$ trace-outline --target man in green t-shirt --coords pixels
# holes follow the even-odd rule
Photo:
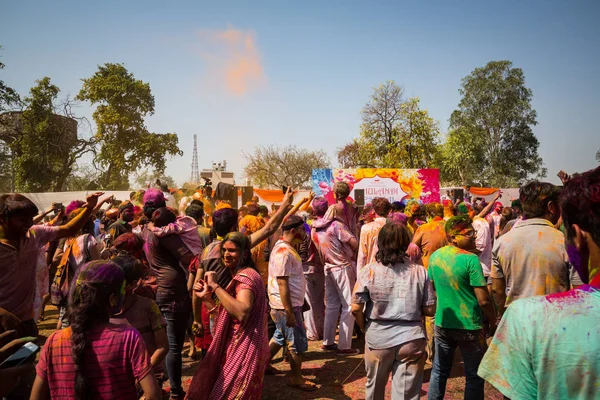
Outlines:
[[[484,382],[477,374],[477,370],[487,348],[483,328],[483,311],[489,322],[491,333],[495,330],[496,317],[492,302],[487,289],[487,285],[478,256],[470,252],[475,250],[475,231],[468,216],[464,215],[450,218],[444,226],[449,245],[434,252],[429,260],[429,276],[434,285],[438,299],[435,318],[435,347],[433,368],[430,381],[428,399],[443,399],[447,381],[452,366],[455,349],[459,348],[463,358],[466,378],[465,399],[484,399]]]

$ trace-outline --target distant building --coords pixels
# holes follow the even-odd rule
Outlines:
[[[234,185],[235,183],[235,177],[233,172],[226,171],[227,161],[215,163],[214,161],[212,164],[212,169],[203,169],[200,173],[200,178],[207,179],[211,181],[213,188],[216,188],[217,184],[220,182],[226,183]]]

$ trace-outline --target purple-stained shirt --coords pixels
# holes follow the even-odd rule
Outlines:
[[[36,269],[39,253],[44,251],[43,248],[48,242],[57,240],[59,228],[40,225],[36,225],[31,227],[25,237],[21,239],[18,250],[5,241],[0,239],[0,308],[7,310],[23,321],[34,319],[34,303],[36,275]]]
[[[356,264],[353,259],[354,252],[348,241],[355,238],[346,225],[336,220],[331,221],[325,224],[320,224],[321,219],[313,222],[311,237],[317,248],[324,264],[325,274],[333,270],[349,267],[354,268]]]

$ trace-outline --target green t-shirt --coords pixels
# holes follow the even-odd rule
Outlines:
[[[437,302],[435,320],[435,325],[443,328],[454,329],[477,330],[482,329],[482,314],[473,287],[483,287],[487,285],[478,256],[474,254],[456,247],[448,245],[434,252],[430,258],[428,271],[430,278],[434,285],[437,296]]]

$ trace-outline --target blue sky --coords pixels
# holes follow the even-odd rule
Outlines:
[[[0,72],[0,78],[24,95],[37,79],[47,76],[65,93],[78,94],[82,78],[90,77],[101,63],[121,61],[136,78],[149,82],[156,101],[155,114],[147,119],[147,128],[158,133],[177,132],[184,155],[169,161],[167,172],[181,184],[189,177],[192,151],[192,134],[199,134],[199,168],[209,168],[212,161],[227,160],[231,170],[241,175],[245,163],[241,151],[250,152],[256,145],[293,144],[315,150],[324,148],[335,166],[335,150],[359,134],[360,111],[377,85],[391,79],[404,86],[406,96],[418,96],[445,133],[450,115],[459,102],[460,81],[474,69],[492,60],[508,59],[524,70],[527,85],[532,89],[539,124],[533,129],[541,143],[539,151],[548,169],[549,180],[556,182],[555,173],[561,168],[573,173],[596,167],[595,154],[600,148],[600,79],[597,73],[600,57],[600,1],[434,1],[377,2],[357,1],[254,1],[200,2],[129,1],[125,2],[39,1],[3,2],[0,23],[1,57],[7,68]],[[85,103],[76,112],[91,118],[92,109]]]

